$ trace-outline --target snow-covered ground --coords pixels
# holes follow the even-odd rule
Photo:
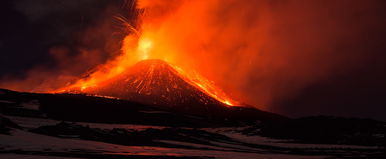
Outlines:
[[[276,139],[265,137],[254,135],[256,136],[251,136],[245,135],[239,132],[232,131],[232,129],[228,128],[222,128],[218,129],[204,129],[211,132],[220,133],[241,142],[253,144],[261,144],[278,147],[285,148],[293,148],[314,149],[375,149],[373,150],[379,149],[379,147],[373,146],[367,146],[349,145],[345,145],[323,144],[314,144],[296,143],[295,141],[289,140]]]
[[[0,135],[0,142],[1,140],[0,149],[4,152],[11,152],[14,150],[20,150],[28,152],[56,152],[69,153],[69,155],[73,152],[79,152],[93,154],[105,154],[129,156],[135,155],[152,156],[208,156],[223,159],[229,159],[240,158],[245,159],[266,158],[289,159],[294,158],[298,159],[305,158],[303,159],[324,158],[323,156],[307,156],[275,154],[264,154],[244,152],[226,151],[220,149],[218,150],[202,150],[175,148],[167,148],[147,146],[125,146],[100,142],[72,139],[66,139],[42,135],[32,133],[18,130],[13,130],[12,135]],[[28,158],[28,156],[23,155],[1,154],[0,158]],[[62,159],[59,156],[58,159]]]
[[[4,116],[15,122],[22,127],[30,129],[35,128],[37,128],[41,126],[54,125],[60,123],[61,121],[43,118],[22,117],[19,116]],[[80,122],[76,122],[76,123],[84,126],[88,126],[91,128],[110,129],[116,128],[129,129],[142,130],[150,128],[157,129],[161,129],[166,127],[156,126],[141,125],[125,124],[112,124],[96,123]]]
[[[346,145],[311,144],[295,143],[294,141],[273,139],[260,136],[248,136],[240,133],[241,128],[206,128],[198,129],[215,134],[223,135],[230,138],[226,140],[220,139],[209,139],[205,137],[197,137],[187,136],[187,138],[193,138],[201,143],[168,139],[153,140],[156,142],[170,145],[168,146],[131,146],[114,144],[97,141],[85,140],[74,138],[62,138],[33,133],[28,131],[42,126],[53,125],[60,123],[62,121],[40,118],[23,117],[13,116],[4,116],[24,128],[20,130],[16,129],[11,130],[11,135],[6,135],[0,134],[0,159],[33,159],[37,158],[50,159],[63,159],[68,157],[83,158],[107,158],[137,156],[149,156],[188,157],[199,158],[211,157],[221,159],[261,159],[307,159],[336,157],[336,155],[345,156],[352,156],[367,155],[367,150],[371,153],[382,151],[379,147],[364,146]],[[151,128],[161,130],[168,127],[141,125],[119,124],[106,124],[78,122],[76,124],[93,128],[105,129],[124,128],[122,129],[141,131]],[[297,153],[291,152],[296,149]],[[183,128],[186,129],[194,129],[192,128]]]

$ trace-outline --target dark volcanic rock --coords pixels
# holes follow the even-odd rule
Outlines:
[[[204,127],[223,126],[233,126],[249,124],[259,122],[266,122],[288,120],[285,117],[275,114],[258,110],[254,108],[240,107],[227,107],[220,105],[207,105],[207,109],[200,109],[200,107],[191,106],[193,110],[182,110],[177,108],[157,105],[148,105],[130,101],[90,96],[79,94],[48,94],[26,93],[22,93],[10,91],[2,91],[7,93],[0,94],[0,99],[11,101],[15,101],[12,105],[0,106],[0,112],[9,115],[25,116],[26,114],[30,114],[31,110],[18,109],[19,103],[26,102],[33,100],[38,100],[40,105],[39,110],[32,110],[36,113],[46,115],[42,118],[46,117],[58,120],[93,122],[106,123],[120,123],[169,126]]]

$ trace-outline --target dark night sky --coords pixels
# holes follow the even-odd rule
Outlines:
[[[104,34],[96,32],[92,34],[95,36],[85,40],[78,37],[87,36],[85,32],[92,26],[99,26],[98,21],[104,16],[113,16],[116,14],[120,14],[119,10],[115,13],[105,13],[108,7],[117,4],[104,0],[97,1],[89,0],[51,1],[47,0],[30,1],[26,0],[6,0],[1,2],[0,14],[2,21],[0,30],[1,34],[0,39],[0,61],[1,65],[0,70],[0,75],[10,75],[22,76],[25,71],[38,65],[42,65],[56,66],[52,61],[52,57],[48,51],[54,46],[62,46],[71,49],[75,49],[80,46],[88,48],[100,49],[105,41],[101,40],[113,35],[112,31]],[[75,50],[71,50],[73,54],[77,54]]]
[[[100,61],[104,61],[110,56],[114,56],[114,52],[120,48],[106,45],[107,41],[100,39],[115,38],[118,42],[124,34],[116,33],[116,20],[106,21],[101,25],[100,20],[107,16],[122,15],[128,17],[127,12],[122,6],[122,1],[101,0],[97,1],[91,0],[68,0],[64,1],[40,0],[2,0],[0,7],[1,24],[0,29],[0,77],[23,78],[29,69],[40,66],[51,68],[53,72],[58,67],[49,51],[54,46],[62,46],[70,49],[69,56],[76,56],[79,47],[101,51],[98,56],[103,55]],[[335,115],[353,117],[365,117],[386,120],[386,27],[381,29],[362,33],[361,40],[360,55],[363,60],[355,68],[309,85],[304,88],[296,96],[286,99],[277,100],[272,107],[272,111],[296,117],[310,115]],[[366,18],[374,18],[374,23],[368,24],[351,24],[354,26],[358,25],[362,26],[373,25],[386,26],[386,1],[377,1],[377,5],[384,9],[378,9],[373,12],[378,16]],[[89,36],[87,31],[95,26],[107,27],[104,32],[96,32]],[[351,49],[345,49],[353,45],[341,46],[341,54],[349,58],[352,53],[344,51]],[[88,63],[90,69],[98,63]],[[354,15],[349,17],[359,17],[364,15]],[[85,35],[90,38],[82,39]],[[363,4],[369,1],[363,0]]]

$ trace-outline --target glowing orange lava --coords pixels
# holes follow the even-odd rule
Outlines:
[[[185,80],[186,81],[193,85],[197,88],[204,92],[208,95],[223,103],[224,104],[231,106],[234,106],[238,104],[237,102],[233,100],[229,97],[220,89],[216,87],[213,81],[210,81],[202,76],[196,72],[188,73],[182,69],[176,66],[172,65],[171,65],[174,69],[178,71],[178,72]]]
[[[182,68],[176,65],[183,63],[175,58],[178,51],[178,47],[169,47],[165,41],[170,41],[167,36],[163,36],[162,30],[156,29],[151,25],[154,21],[146,21],[142,20],[142,28],[134,34],[127,35],[123,41],[121,50],[122,54],[116,58],[97,68],[93,73],[89,74],[87,78],[81,79],[73,84],[55,91],[55,93],[65,92],[82,93],[87,93],[87,90],[91,88],[96,88],[101,84],[106,82],[110,79],[119,75],[129,67],[140,61],[148,59],[159,59],[166,62],[176,70],[181,78],[204,93],[222,103],[228,106],[234,106],[239,104],[239,103],[227,96],[222,90],[215,86],[214,82],[207,79],[191,69]]]

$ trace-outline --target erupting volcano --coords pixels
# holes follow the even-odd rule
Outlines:
[[[0,158],[60,159],[91,158],[103,159],[130,158],[153,159],[157,158],[178,159],[318,159],[327,158],[386,159],[386,62],[386,38],[386,20],[386,0],[361,1],[290,0],[60,0],[5,0],[0,3],[2,24],[0,28]]]
[[[122,99],[153,105],[160,105],[183,108],[193,106],[206,106],[210,105],[233,106],[240,104],[232,99],[216,86],[213,81],[209,80],[202,76],[191,67],[180,67],[184,64],[178,55],[181,50],[177,49],[179,45],[168,42],[168,37],[162,34],[162,27],[153,24],[159,20],[155,20],[147,15],[146,10],[142,10],[138,17],[136,21],[137,25],[133,25],[123,19],[120,19],[129,32],[123,40],[121,48],[121,55],[94,69],[91,74],[63,88],[54,91],[54,93],[77,93],[98,96],[112,97]],[[181,58],[185,60],[189,60],[189,58]],[[137,9],[141,11],[141,7]]]

